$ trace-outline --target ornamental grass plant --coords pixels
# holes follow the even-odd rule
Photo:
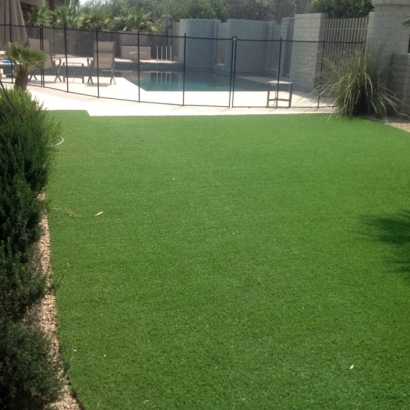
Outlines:
[[[390,74],[390,66],[382,70],[382,65],[381,52],[374,53],[370,52],[357,51],[351,57],[347,56],[337,63],[330,60],[325,61],[327,68],[325,72],[326,79],[320,87],[322,93],[330,97],[339,114],[345,116],[358,116],[363,115],[374,116],[377,118],[385,118],[389,112],[397,113],[399,101],[388,87],[388,83]]]

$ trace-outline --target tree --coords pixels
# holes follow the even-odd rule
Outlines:
[[[34,69],[43,67],[43,66],[47,59],[47,55],[44,51],[32,49],[28,48],[16,43],[9,43],[9,47],[7,52],[5,54],[5,58],[9,59],[17,68],[15,71],[16,75],[15,88],[20,88],[26,91],[30,71],[34,70]]]
[[[150,13],[144,13],[140,10],[136,9],[123,8],[121,16],[115,18],[116,22],[116,27],[118,30],[129,31],[148,31],[148,32],[153,30],[153,26],[150,20]]]
[[[186,19],[218,19],[224,21],[226,21],[229,16],[229,11],[222,1],[223,0],[189,0],[186,2],[180,3],[176,3],[170,8],[171,21],[177,21],[183,18]]]
[[[114,21],[112,17],[102,9],[98,9],[90,13],[84,13],[81,20],[81,28],[95,29],[104,30],[108,31],[112,29],[114,25]]]
[[[25,12],[24,15],[25,22],[27,26],[41,26],[39,25],[49,26],[51,22],[52,18],[52,13],[48,7],[34,7],[29,11]]]
[[[64,27],[75,28],[79,27],[81,23],[81,14],[76,6],[71,5],[69,6],[60,6],[55,9],[53,15],[55,25]]]
[[[283,17],[292,17],[296,14],[301,14],[307,12],[310,6],[311,0],[225,0],[225,4],[229,9],[229,18],[238,19],[258,20],[267,21],[274,20],[279,22]]]
[[[324,13],[328,13],[331,18],[351,18],[366,17],[373,8],[371,0],[312,0],[311,11],[313,12]]]

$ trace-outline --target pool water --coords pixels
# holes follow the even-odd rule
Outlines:
[[[183,73],[179,72],[151,71],[140,71],[140,87],[146,91],[183,91]],[[198,72],[185,72],[185,91],[229,91],[230,87],[230,77],[221,74]],[[236,76],[235,81],[235,91],[267,91],[267,82],[273,78],[266,78],[266,82],[258,77],[258,81],[254,81],[248,78]],[[138,86],[138,76],[137,72],[129,73],[123,73],[121,75],[134,84]]]

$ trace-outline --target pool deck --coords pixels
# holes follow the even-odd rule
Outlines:
[[[293,95],[292,108],[281,108],[266,107],[267,92],[235,92],[233,105],[241,107],[229,108],[229,92],[197,92],[191,91],[185,92],[185,105],[182,106],[182,92],[176,92],[146,91],[121,77],[116,78],[116,85],[110,85],[108,77],[100,78],[99,97],[98,96],[97,79],[93,78],[94,84],[88,84],[86,76],[83,83],[81,78],[69,78],[67,82],[54,81],[54,76],[45,76],[46,88],[41,88],[39,80],[30,81],[28,89],[37,100],[48,110],[86,110],[90,116],[170,116],[215,115],[247,115],[311,113],[334,113],[333,109],[328,107],[316,109],[317,98],[312,95],[295,91]],[[3,78],[3,83],[7,89],[13,87],[9,78]],[[138,90],[140,94],[140,98],[142,102],[138,102]],[[211,105],[221,105],[221,107],[215,107]],[[280,97],[286,97],[287,92]],[[249,108],[254,105],[258,108]]]

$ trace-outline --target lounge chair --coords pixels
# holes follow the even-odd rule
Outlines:
[[[115,85],[116,84],[114,76],[115,72],[115,42],[98,42],[94,41],[93,52],[93,58],[87,58],[89,73],[88,84],[89,82],[93,83],[92,76],[92,69],[101,70],[108,70],[111,72],[110,85],[113,81]]]
[[[53,82],[57,82],[57,78],[62,81],[60,74],[61,62],[61,58],[53,58],[51,52],[50,43],[48,39],[44,39],[42,40],[38,39],[28,38],[28,47],[37,50],[42,50],[46,52],[48,57],[43,67],[44,69],[53,68],[55,72],[56,76]],[[31,74],[29,78],[30,80],[34,76],[35,79],[37,79],[35,74]]]

